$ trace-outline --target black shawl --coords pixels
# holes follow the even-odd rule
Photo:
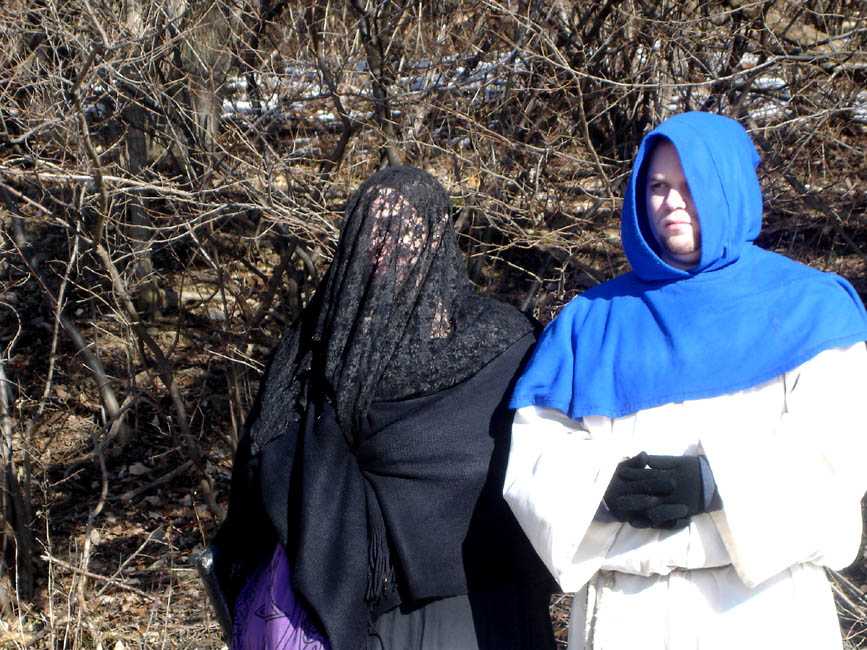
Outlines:
[[[278,541],[286,547],[294,570],[295,587],[324,627],[334,650],[364,648],[371,613],[396,599],[413,600],[467,592],[471,566],[466,549],[485,547],[469,531],[471,518],[505,520],[506,546],[527,546],[498,495],[490,497],[489,464],[496,444],[503,445],[504,395],[532,340],[530,322],[511,306],[477,294],[468,279],[450,222],[448,196],[431,176],[414,168],[398,167],[380,171],[363,184],[348,203],[336,254],[320,288],[302,315],[299,326],[284,338],[271,360],[236,456],[228,517],[218,536],[229,560],[222,569],[231,598],[250,569]]]

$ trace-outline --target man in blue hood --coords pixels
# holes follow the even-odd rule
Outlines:
[[[573,299],[546,329],[512,395],[515,418],[505,495],[531,542],[565,591],[576,591],[569,634],[569,650],[770,648],[818,650],[842,647],[834,602],[822,567],[843,568],[857,555],[861,530],[860,498],[867,488],[867,475],[861,466],[867,446],[860,404],[867,381],[867,316],[858,295],[844,278],[818,271],[756,246],[764,208],[756,170],[759,159],[749,135],[735,120],[707,113],[684,113],[662,123],[643,139],[635,158],[622,212],[622,242],[632,270]]]

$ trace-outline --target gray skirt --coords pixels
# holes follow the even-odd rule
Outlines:
[[[482,592],[434,600],[422,605],[413,607],[399,606],[386,612],[377,618],[368,640],[367,650],[554,650],[555,642],[549,610],[549,589],[510,588],[496,591]]]

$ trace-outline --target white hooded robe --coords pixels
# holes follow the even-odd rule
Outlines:
[[[860,501],[867,487],[867,431],[862,406],[867,397],[867,349],[860,343],[847,348],[826,350],[795,369],[750,389],[711,398],[662,405],[619,418],[591,416],[575,421],[557,410],[532,406],[520,407],[515,416],[504,495],[529,539],[565,592],[575,592],[569,630],[569,650],[839,650],[842,640],[833,598],[823,567],[842,569],[855,560],[861,539],[862,517]],[[640,452],[669,455],[704,454],[712,469],[723,509],[693,517],[688,527],[675,531],[636,528],[612,519],[599,504],[619,462]]]

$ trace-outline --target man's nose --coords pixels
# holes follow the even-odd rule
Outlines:
[[[684,196],[677,190],[671,187],[666,196],[666,203],[669,209],[682,209],[686,207],[686,202]]]

